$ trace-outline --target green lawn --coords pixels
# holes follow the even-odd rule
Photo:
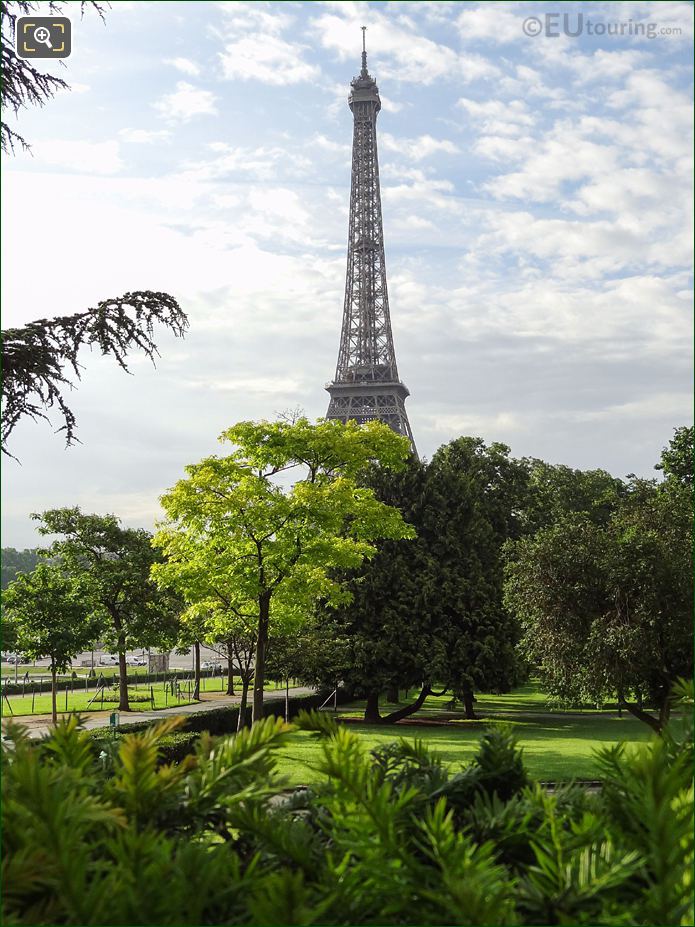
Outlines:
[[[146,711],[179,705],[190,704],[193,700],[188,697],[189,689],[188,683],[180,685],[183,698],[172,696],[170,689],[160,682],[155,684],[142,684],[137,687],[129,686],[132,711]],[[94,688],[85,691],[83,680],[73,691],[67,690],[67,703],[65,691],[58,691],[57,696],[57,707],[59,712],[70,711],[80,712],[102,710],[116,710],[118,703],[118,691],[110,686],[105,690],[103,705],[100,696],[90,703],[95,694]],[[1,709],[3,717],[7,718],[12,714],[17,717],[30,715],[47,714],[51,712],[51,692],[36,693],[34,697],[28,692],[24,695],[8,696],[12,711],[7,708],[7,701],[3,697]],[[222,686],[219,679],[201,679],[201,693],[220,693],[226,690],[226,678]],[[267,682],[265,688],[265,692],[275,692],[285,687],[273,682]],[[149,697],[151,686],[155,699],[154,707]],[[147,701],[135,701],[136,698],[147,698]]]
[[[475,712],[484,715],[488,712],[524,712],[531,713],[541,712],[554,714],[600,714],[606,710],[617,710],[617,704],[612,702],[602,705],[598,710],[596,705],[579,705],[564,709],[558,709],[552,705],[536,680],[532,680],[511,692],[500,695],[488,694],[477,694],[474,708]],[[418,718],[433,718],[460,717],[463,713],[463,706],[459,701],[453,710],[449,708],[451,701],[451,693],[441,696],[428,696],[421,710],[414,716]],[[356,702],[341,708],[341,715],[358,718],[363,716],[365,702]],[[380,707],[382,716],[396,708],[406,704],[405,693],[401,693],[402,698],[400,702],[392,704],[382,701]],[[416,692],[410,691],[409,701],[415,698]]]
[[[635,744],[648,740],[651,735],[646,725],[630,717],[615,718],[592,715],[569,718],[550,714],[547,720],[529,717],[520,713],[512,723],[522,747],[527,768],[533,778],[546,780],[591,779],[598,776],[593,755],[597,747],[623,741]],[[452,768],[468,762],[476,752],[479,739],[488,722],[462,722],[449,726],[409,726],[403,725],[380,727],[351,723],[349,729],[359,735],[366,750],[397,739],[421,739]],[[300,732],[292,736],[292,743],[278,754],[278,770],[288,776],[291,785],[309,785],[322,778],[313,768],[321,754],[321,742],[311,735]]]
[[[651,733],[647,726],[627,714],[617,718],[615,711],[597,710],[596,706],[578,706],[568,711],[553,710],[537,681],[533,680],[510,693],[502,695],[478,695],[474,708],[480,719],[476,721],[464,721],[462,705],[451,708],[451,695],[428,698],[420,711],[413,718],[419,720],[451,720],[447,726],[398,724],[381,727],[350,722],[350,730],[359,734],[367,750],[400,738],[424,740],[452,768],[470,761],[477,749],[478,741],[487,724],[497,719],[507,721],[513,725],[524,753],[527,768],[532,777],[546,780],[591,779],[597,776],[594,753],[598,747],[622,741],[637,744],[649,740]],[[279,767],[293,785],[314,783],[320,776],[313,768],[320,755],[321,744],[309,734],[294,734],[292,745],[279,754]],[[339,718],[362,719],[365,703],[356,702],[340,708]],[[383,716],[397,706],[383,703],[380,710]],[[614,709],[615,705],[606,705],[603,709]]]
[[[82,686],[72,691],[58,691],[57,696],[57,707],[59,712],[68,711],[80,712],[102,710],[101,696],[94,699],[95,693],[93,688],[86,692]],[[47,714],[51,712],[51,692],[45,692],[34,695],[32,708],[32,695],[9,696],[9,700],[14,716],[24,716],[34,714]],[[157,709],[179,704],[189,704],[189,698],[180,699],[171,695],[171,691],[165,692],[164,683],[152,684]],[[129,694],[131,699],[148,697],[147,701],[131,701],[131,707],[133,711],[151,710],[153,706],[149,698],[150,684],[137,687],[129,686]],[[103,709],[116,710],[118,703],[118,693],[111,686],[104,691]],[[7,718],[11,714],[3,697],[2,711],[3,717]],[[187,697],[188,687],[181,686],[182,691]]]

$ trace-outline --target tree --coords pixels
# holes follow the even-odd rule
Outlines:
[[[607,523],[626,491],[624,482],[601,469],[583,471],[563,465],[550,464],[535,458],[526,458],[521,461],[528,468],[528,480],[519,515],[519,525],[523,534],[531,534],[554,523],[564,516],[573,513],[583,513],[594,523],[602,525]]]
[[[241,691],[237,728],[239,732],[247,723],[247,707],[249,690],[253,682],[255,670],[254,663],[254,658],[257,642],[257,636],[255,632],[249,629],[248,625],[237,622],[232,622],[233,631],[227,623],[227,636],[224,642],[224,648],[227,654],[228,664],[228,694],[233,694],[233,679],[235,674],[239,677],[241,684]]]
[[[295,674],[308,681],[332,688],[339,680],[352,694],[366,699],[365,720],[371,723],[392,723],[417,710],[431,690],[438,673],[436,634],[431,608],[435,595],[433,580],[435,569],[429,548],[431,537],[422,533],[424,521],[423,512],[429,504],[426,465],[411,459],[406,470],[395,472],[373,467],[362,479],[383,503],[397,507],[404,519],[417,529],[415,540],[388,539],[378,542],[376,555],[358,569],[342,573],[340,577],[350,595],[350,600],[337,608],[320,606],[297,644],[295,657],[301,664]],[[397,688],[421,690],[414,703],[381,717],[379,707],[380,694]]]
[[[505,691],[517,680],[518,661],[514,649],[517,626],[503,606],[501,548],[506,539],[520,532],[516,513],[526,488],[526,466],[509,458],[509,449],[496,443],[487,448],[480,438],[461,438],[439,449],[428,466],[413,460],[406,472],[373,471],[368,482],[382,502],[398,507],[404,518],[417,529],[417,539],[406,542],[388,540],[379,544],[379,553],[348,580],[352,601],[334,611],[322,610],[315,623],[317,641],[325,640],[324,648],[305,648],[308,672],[327,684],[339,677],[356,693],[366,698],[365,721],[393,723],[418,710],[435,686],[442,685],[463,700],[467,716],[472,717],[474,690]],[[420,691],[414,701],[382,717],[378,705],[383,691],[414,688]]]
[[[671,687],[678,678],[692,675],[692,569],[691,564],[692,508],[686,473],[657,485],[655,481],[632,479],[619,506],[605,526],[595,524],[585,515],[575,513],[508,547],[506,599],[523,624],[523,648],[536,665],[550,694],[567,702],[602,701],[617,694],[619,703],[659,733],[669,720]],[[677,453],[671,445],[663,454],[660,468],[669,468],[669,454]],[[644,709],[644,702],[656,710],[655,716]]]
[[[0,4],[0,28],[2,39],[2,81],[0,89],[0,102],[4,113],[11,109],[16,117],[21,108],[31,105],[43,106],[59,90],[69,89],[66,82],[48,73],[39,71],[34,62],[21,58],[14,51],[16,22],[17,16],[40,15],[62,15],[64,4],[57,2],[43,4],[29,0],[3,0]],[[3,120],[0,124],[0,138],[2,149],[5,153],[13,152],[16,144],[25,150],[30,148],[26,140]],[[87,8],[92,8],[103,19],[106,4],[84,0],[79,4],[82,16]]]
[[[81,371],[77,359],[80,348],[85,345],[97,345],[103,355],[111,354],[123,370],[128,370],[125,359],[129,351],[140,348],[152,362],[159,353],[152,336],[155,321],[162,324],[178,336],[183,336],[188,326],[187,317],[173,297],[163,292],[138,291],[98,302],[97,308],[73,315],[35,321],[23,327],[3,331],[2,365],[3,369],[2,399],[3,417],[0,443],[3,452],[11,456],[7,446],[9,436],[20,419],[26,416],[48,420],[46,410],[56,405],[62,417],[67,446],[76,441],[76,421],[63,392],[73,386],[63,371],[68,367],[79,380]],[[69,89],[62,79],[36,69],[35,63],[18,57],[14,50],[15,23],[18,16],[47,12],[45,6],[32,0],[1,0],[0,17],[2,37],[2,80],[0,94],[4,113],[11,109],[15,114],[28,105],[44,105],[59,89]],[[29,144],[3,120],[1,126],[2,150],[14,151],[15,143],[28,150]],[[80,4],[81,13],[90,6],[103,18],[105,5],[92,0]],[[48,13],[61,15],[63,3],[49,2]]]
[[[186,654],[192,647],[194,655],[194,682],[193,699],[197,702],[200,698],[201,664],[200,657],[200,644],[208,638],[209,630],[209,617],[205,611],[199,609],[189,608],[181,614],[177,630],[177,652]]]
[[[104,620],[105,643],[119,653],[119,711],[129,711],[126,651],[132,647],[171,647],[176,639],[178,617],[182,608],[180,600],[170,590],[160,590],[150,578],[150,569],[163,558],[152,546],[150,533],[144,530],[125,528],[114,515],[83,514],[78,507],[49,510],[33,517],[40,522],[39,534],[60,536],[48,547],[49,554],[60,558],[60,563],[65,572],[79,580],[84,595]]]
[[[183,336],[188,325],[187,318],[174,298],[165,293],[143,291],[130,293],[100,302],[97,307],[75,315],[35,321],[22,328],[8,329],[2,333],[3,397],[2,451],[9,454],[7,442],[14,428],[22,417],[49,419],[44,410],[57,405],[64,422],[59,431],[65,431],[68,446],[76,440],[76,420],[64,396],[64,389],[73,387],[63,370],[68,366],[79,380],[80,366],[77,359],[81,346],[96,344],[103,355],[111,354],[123,370],[128,371],[125,359],[130,349],[141,349],[152,362],[159,353],[152,336],[155,321],[161,323],[177,336]]]
[[[242,422],[225,431],[219,439],[235,446],[227,457],[209,457],[186,468],[188,475],[161,498],[168,520],[155,536],[155,544],[166,553],[166,562],[157,565],[153,573],[161,584],[174,586],[189,602],[207,608],[214,614],[232,617],[255,639],[253,709],[254,721],[262,716],[266,648],[270,631],[301,623],[319,597],[334,605],[346,599],[341,583],[330,575],[333,569],[355,567],[376,551],[372,542],[379,537],[404,538],[414,534],[397,511],[378,501],[371,490],[358,486],[356,477],[371,460],[388,467],[401,467],[409,454],[408,441],[377,420],[362,426],[327,421],[314,425],[303,417],[293,422]],[[220,627],[220,638],[228,632]]]
[[[668,446],[662,450],[660,463],[656,465],[655,469],[662,471],[667,482],[673,485],[679,484],[686,489],[691,489],[693,484],[693,462],[695,429],[693,426],[677,428]]]
[[[57,673],[66,671],[72,659],[95,639],[99,625],[78,583],[64,573],[60,567],[40,563],[32,573],[20,573],[3,593],[4,609],[15,630],[17,647],[32,659],[51,658],[52,721],[57,724],[56,694],[57,690]]]
[[[440,448],[434,455],[430,466],[433,500],[427,511],[427,524],[422,528],[431,539],[432,559],[437,569],[436,594],[433,605],[438,632],[437,642],[445,657],[439,679],[463,703],[467,718],[474,718],[473,703],[475,691],[507,691],[520,680],[521,669],[515,647],[518,636],[517,623],[503,603],[503,569],[502,548],[507,540],[519,536],[523,529],[520,511],[527,494],[527,472],[524,463],[511,459],[508,446],[495,442],[488,446],[479,438],[461,437]]]
[[[21,572],[29,572],[33,571],[40,561],[41,555],[40,549],[31,549],[17,550],[13,548],[2,548],[2,564],[1,569],[2,575],[1,588],[5,589],[9,584]]]

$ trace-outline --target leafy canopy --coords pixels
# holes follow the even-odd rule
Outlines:
[[[16,636],[16,646],[32,659],[50,657],[56,671],[65,673],[71,660],[80,652],[92,643],[99,631],[99,624],[84,597],[84,590],[58,566],[39,564],[32,573],[20,573],[3,593],[3,605],[6,616],[12,623]]]
[[[262,600],[272,601],[271,620],[291,625],[302,620],[311,604],[319,597],[337,605],[347,595],[332,573],[333,569],[355,567],[375,553],[374,538],[409,538],[415,534],[396,510],[378,501],[371,490],[358,485],[357,476],[371,462],[394,468],[402,466],[409,453],[408,441],[378,421],[363,426],[327,421],[314,425],[303,417],[294,422],[242,422],[223,432],[220,440],[233,448],[225,457],[210,457],[186,468],[188,475],[161,498],[168,519],[156,534],[154,543],[166,553],[166,561],[155,566],[153,573],[159,582],[175,586],[193,605],[203,605],[217,620],[217,631],[224,635],[236,627],[251,635],[257,631]]]
[[[686,460],[693,460],[680,453],[684,430],[680,429],[661,461],[667,477],[662,483],[632,478],[614,511],[603,525],[586,514],[565,514],[558,522],[508,547],[506,601],[524,626],[523,646],[552,694],[565,702],[601,701],[616,694],[632,712],[656,729],[662,729],[669,712],[669,692],[676,678],[692,675],[692,567],[691,562],[692,506]],[[643,698],[660,712],[658,718],[648,715],[639,706]]]

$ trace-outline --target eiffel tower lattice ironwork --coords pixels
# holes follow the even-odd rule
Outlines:
[[[376,119],[381,106],[377,84],[368,72],[365,39],[363,26],[362,68],[359,76],[352,80],[348,102],[354,118],[347,268],[342,330],[335,379],[326,388],[331,397],[326,418],[347,421],[353,419],[360,423],[375,419],[383,421],[397,432],[408,437],[414,453],[415,446],[405,407],[409,391],[399,379],[392,336],[386,276],[376,131]]]

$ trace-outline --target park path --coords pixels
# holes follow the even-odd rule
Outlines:
[[[238,705],[241,699],[240,695],[204,696],[201,701],[152,711],[126,712],[119,712],[119,726],[160,720],[168,716],[175,716],[208,711],[227,706]],[[51,728],[51,715],[36,715],[34,716],[18,716],[14,719],[26,727],[31,738],[38,739],[47,735]],[[80,712],[84,730],[92,730],[109,726],[110,712]],[[314,689],[307,687],[291,687],[289,691],[290,696],[314,695]],[[284,690],[273,690],[265,693],[266,701],[284,699]],[[12,716],[5,714],[2,719],[6,721]],[[66,713],[58,713],[62,716]]]

